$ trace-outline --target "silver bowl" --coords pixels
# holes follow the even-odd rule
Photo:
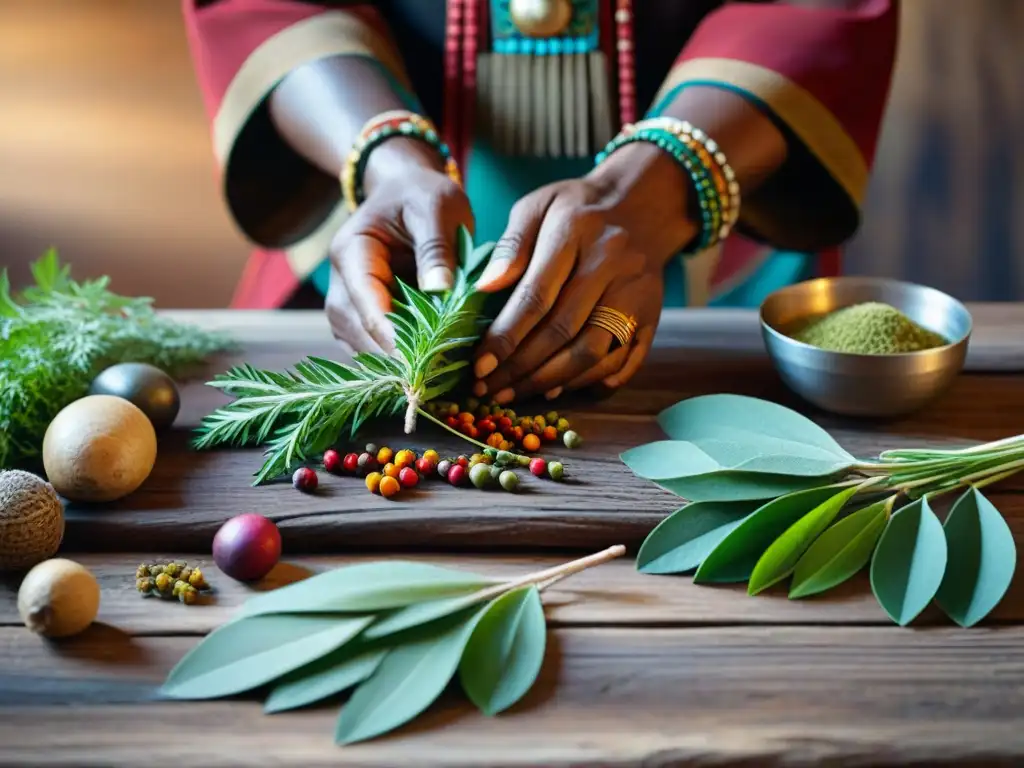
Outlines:
[[[964,366],[973,320],[964,305],[948,295],[932,288],[889,279],[861,277],[839,277],[811,280],[780,289],[767,297],[760,308],[762,336],[773,365],[786,385],[798,395],[821,409],[845,416],[876,417],[896,417],[916,411],[946,391]],[[828,351],[800,342],[785,334],[802,321],[848,306],[868,301],[883,302],[895,307],[917,323],[949,340],[949,344],[929,350],[889,355],[856,354]]]

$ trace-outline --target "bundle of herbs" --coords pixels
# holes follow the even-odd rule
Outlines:
[[[93,379],[108,366],[124,362],[142,362],[157,366],[175,377],[214,353],[231,345],[228,338],[158,316],[149,298],[129,298],[110,292],[108,277],[80,282],[71,279],[70,266],[61,264],[53,248],[30,266],[36,284],[13,296],[6,271],[0,272],[0,468],[33,468],[38,465],[44,433],[55,415],[71,402],[85,396]]]
[[[265,445],[265,460],[255,475],[254,486],[279,478],[332,446],[347,432],[352,438],[369,418],[403,416],[406,434],[413,432],[420,416],[485,450],[488,446],[457,432],[428,412],[425,404],[448,393],[460,383],[463,370],[469,365],[468,350],[478,340],[482,326],[485,295],[474,290],[474,283],[493,251],[493,242],[475,248],[468,230],[460,227],[458,241],[459,264],[453,288],[442,294],[426,294],[398,281],[401,300],[396,299],[388,316],[394,327],[396,354],[357,353],[350,365],[312,356],[295,365],[292,371],[276,372],[245,365],[232,369],[207,384],[234,398],[231,402],[205,417],[193,445],[200,450],[224,446]]]
[[[617,546],[570,563],[517,578],[498,579],[424,563],[401,561],[370,562],[331,570],[248,600],[236,617],[204,638],[170,673],[161,691],[168,698],[198,700],[230,697],[258,690],[266,690],[265,713],[279,713],[312,705],[355,688],[336,721],[335,741],[345,744],[373,738],[397,728],[427,710],[456,676],[469,699],[484,715],[495,716],[515,704],[530,690],[540,671],[546,651],[546,622],[540,592],[562,579],[622,555],[625,547]]]
[[[657,420],[669,439],[631,449],[620,457],[636,475],[690,501],[659,524],[647,537],[638,555],[637,568],[651,574],[692,573],[696,583],[746,582],[751,596],[789,579],[789,597],[798,598],[826,592],[870,565],[871,589],[888,616],[901,626],[913,621],[933,600],[960,626],[973,626],[995,608],[1010,585],[1016,565],[1015,542],[1006,521],[979,489],[1024,469],[1024,435],[958,450],[922,449],[887,450],[869,462],[853,457],[816,423],[778,404],[749,397],[724,394],[692,398],[662,411]],[[943,525],[929,500],[960,491]]]

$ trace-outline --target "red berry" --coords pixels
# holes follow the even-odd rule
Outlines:
[[[463,434],[467,436],[472,436],[472,433],[477,430],[472,423],[464,422],[459,424],[458,430]]]
[[[323,456],[323,463],[326,471],[333,474],[339,473],[343,467],[343,460],[341,455],[334,449],[328,449]]]
[[[345,471],[353,473],[357,471],[359,467],[358,463],[359,457],[356,453],[349,453],[344,457],[343,464]]]
[[[479,436],[479,432],[478,428],[474,425],[470,425],[469,438],[475,439]]]
[[[253,581],[262,578],[276,565],[280,557],[282,544],[280,532],[272,520],[257,514],[249,513],[237,516],[224,523],[214,537],[212,551],[214,562],[227,576],[240,581]]]
[[[316,489],[318,484],[318,478],[316,472],[312,469],[308,467],[301,467],[294,472],[292,480],[293,486],[297,489],[304,492],[310,492]]]
[[[545,460],[541,458],[533,458],[529,464],[529,470],[534,476],[543,477],[546,473],[547,466]]]
[[[451,485],[456,486],[464,484],[467,474],[465,466],[457,463],[451,466],[448,475],[448,480]]]
[[[499,429],[504,433],[512,429],[513,425],[511,419],[505,416],[503,416],[498,418],[497,424]]]
[[[421,458],[416,461],[416,468],[420,474],[427,476],[431,475],[435,470],[435,464],[429,458]]]
[[[471,424],[475,421],[475,417],[471,413],[467,412],[463,412],[459,414],[458,418],[461,422]]]
[[[488,434],[495,432],[496,427],[492,420],[488,418],[484,418],[477,422],[476,425],[479,431]]]
[[[464,455],[461,455],[456,459],[455,463],[467,468],[469,464],[469,458]]]
[[[454,428],[458,428],[461,422],[454,416],[449,416],[446,420],[447,426]]]
[[[411,467],[405,467],[400,470],[398,479],[401,485],[406,488],[410,488],[415,487],[418,483],[420,478],[418,472]]]

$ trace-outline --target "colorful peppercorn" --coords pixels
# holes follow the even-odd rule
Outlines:
[[[335,474],[340,473],[343,468],[343,459],[340,453],[333,449],[327,449],[323,455],[323,462],[325,470],[330,473]]]
[[[545,418],[547,425],[556,425],[559,419],[559,415],[556,411],[551,411],[546,414]]]
[[[375,456],[378,452],[378,447],[373,443],[368,443],[365,447],[365,452],[371,455]]]
[[[380,482],[379,490],[381,495],[386,498],[390,498],[395,496],[400,491],[401,487],[399,482],[396,478],[389,476],[384,476]]]
[[[519,479],[515,472],[508,470],[501,471],[499,478],[499,483],[504,490],[510,492],[514,492],[518,490],[519,484]]]
[[[541,458],[533,458],[529,464],[529,470],[535,477],[542,477],[546,474],[547,464],[545,460]]]
[[[471,467],[469,474],[470,480],[475,487],[482,490],[491,487],[493,480],[490,466],[482,463],[479,463]]]
[[[397,479],[398,479],[400,468],[396,465],[392,463],[387,463],[383,469],[383,475]]]
[[[568,430],[563,435],[563,442],[566,447],[570,449],[578,448],[582,443],[582,439],[574,430]]]
[[[399,472],[398,479],[401,485],[406,488],[411,488],[416,486],[419,482],[420,477],[416,470],[409,466],[401,468]]]
[[[564,467],[560,462],[554,461],[547,464],[547,471],[548,475],[552,480],[559,481],[563,479],[564,475]]]
[[[318,487],[318,477],[315,471],[308,467],[300,467],[293,473],[292,482],[294,488],[303,492],[312,492]]]
[[[368,452],[365,452],[357,458],[357,468],[360,473],[364,475],[374,471],[377,471],[379,466],[375,457]]]
[[[466,467],[460,463],[456,463],[450,467],[447,477],[449,483],[454,486],[459,486],[465,483],[467,472]]]
[[[415,465],[418,472],[424,476],[428,476],[434,472],[435,468],[435,462],[425,457],[422,457],[417,460]]]
[[[539,437],[535,434],[532,433],[525,436],[522,441],[523,448],[529,452],[536,452],[540,447],[541,442]]]
[[[413,466],[416,460],[416,454],[411,450],[407,449],[403,449],[398,451],[394,458],[395,465],[400,469]]]
[[[389,447],[385,446],[385,447],[380,448],[376,454],[376,461],[382,466],[389,464],[392,460],[394,456],[393,450]]]
[[[557,439],[558,435],[558,432],[555,426],[547,425],[549,426],[545,427],[542,433],[542,439],[547,442],[551,442]]]
[[[437,465],[437,471],[438,475],[446,479],[448,478],[450,469],[452,466],[452,462],[445,460],[440,460]]]
[[[440,461],[440,457],[436,450],[430,449],[424,452],[422,458],[428,460],[436,466]]]
[[[359,468],[359,456],[354,453],[348,453],[344,458],[343,463],[343,467],[346,472],[355,473]]]
[[[365,483],[368,490],[372,493],[377,493],[383,476],[380,472],[372,472],[366,476]]]
[[[556,425],[559,432],[564,432],[569,429],[570,423],[567,419],[563,418],[559,418]]]

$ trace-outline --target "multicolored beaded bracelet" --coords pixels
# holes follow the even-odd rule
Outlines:
[[[370,119],[362,128],[346,158],[340,178],[344,200],[349,211],[355,211],[364,200],[363,179],[370,153],[386,140],[396,137],[414,138],[431,146],[438,152],[444,161],[446,174],[455,183],[461,185],[462,181],[457,164],[448,147],[441,139],[436,128],[428,118],[409,111],[398,110],[382,113]]]
[[[725,156],[711,139],[688,123],[670,118],[654,118],[626,126],[595,159],[598,164],[626,144],[643,141],[652,143],[670,154],[690,174],[697,196],[697,204],[701,214],[701,235],[687,252],[692,253],[710,248],[728,236],[739,215],[739,186]]]

